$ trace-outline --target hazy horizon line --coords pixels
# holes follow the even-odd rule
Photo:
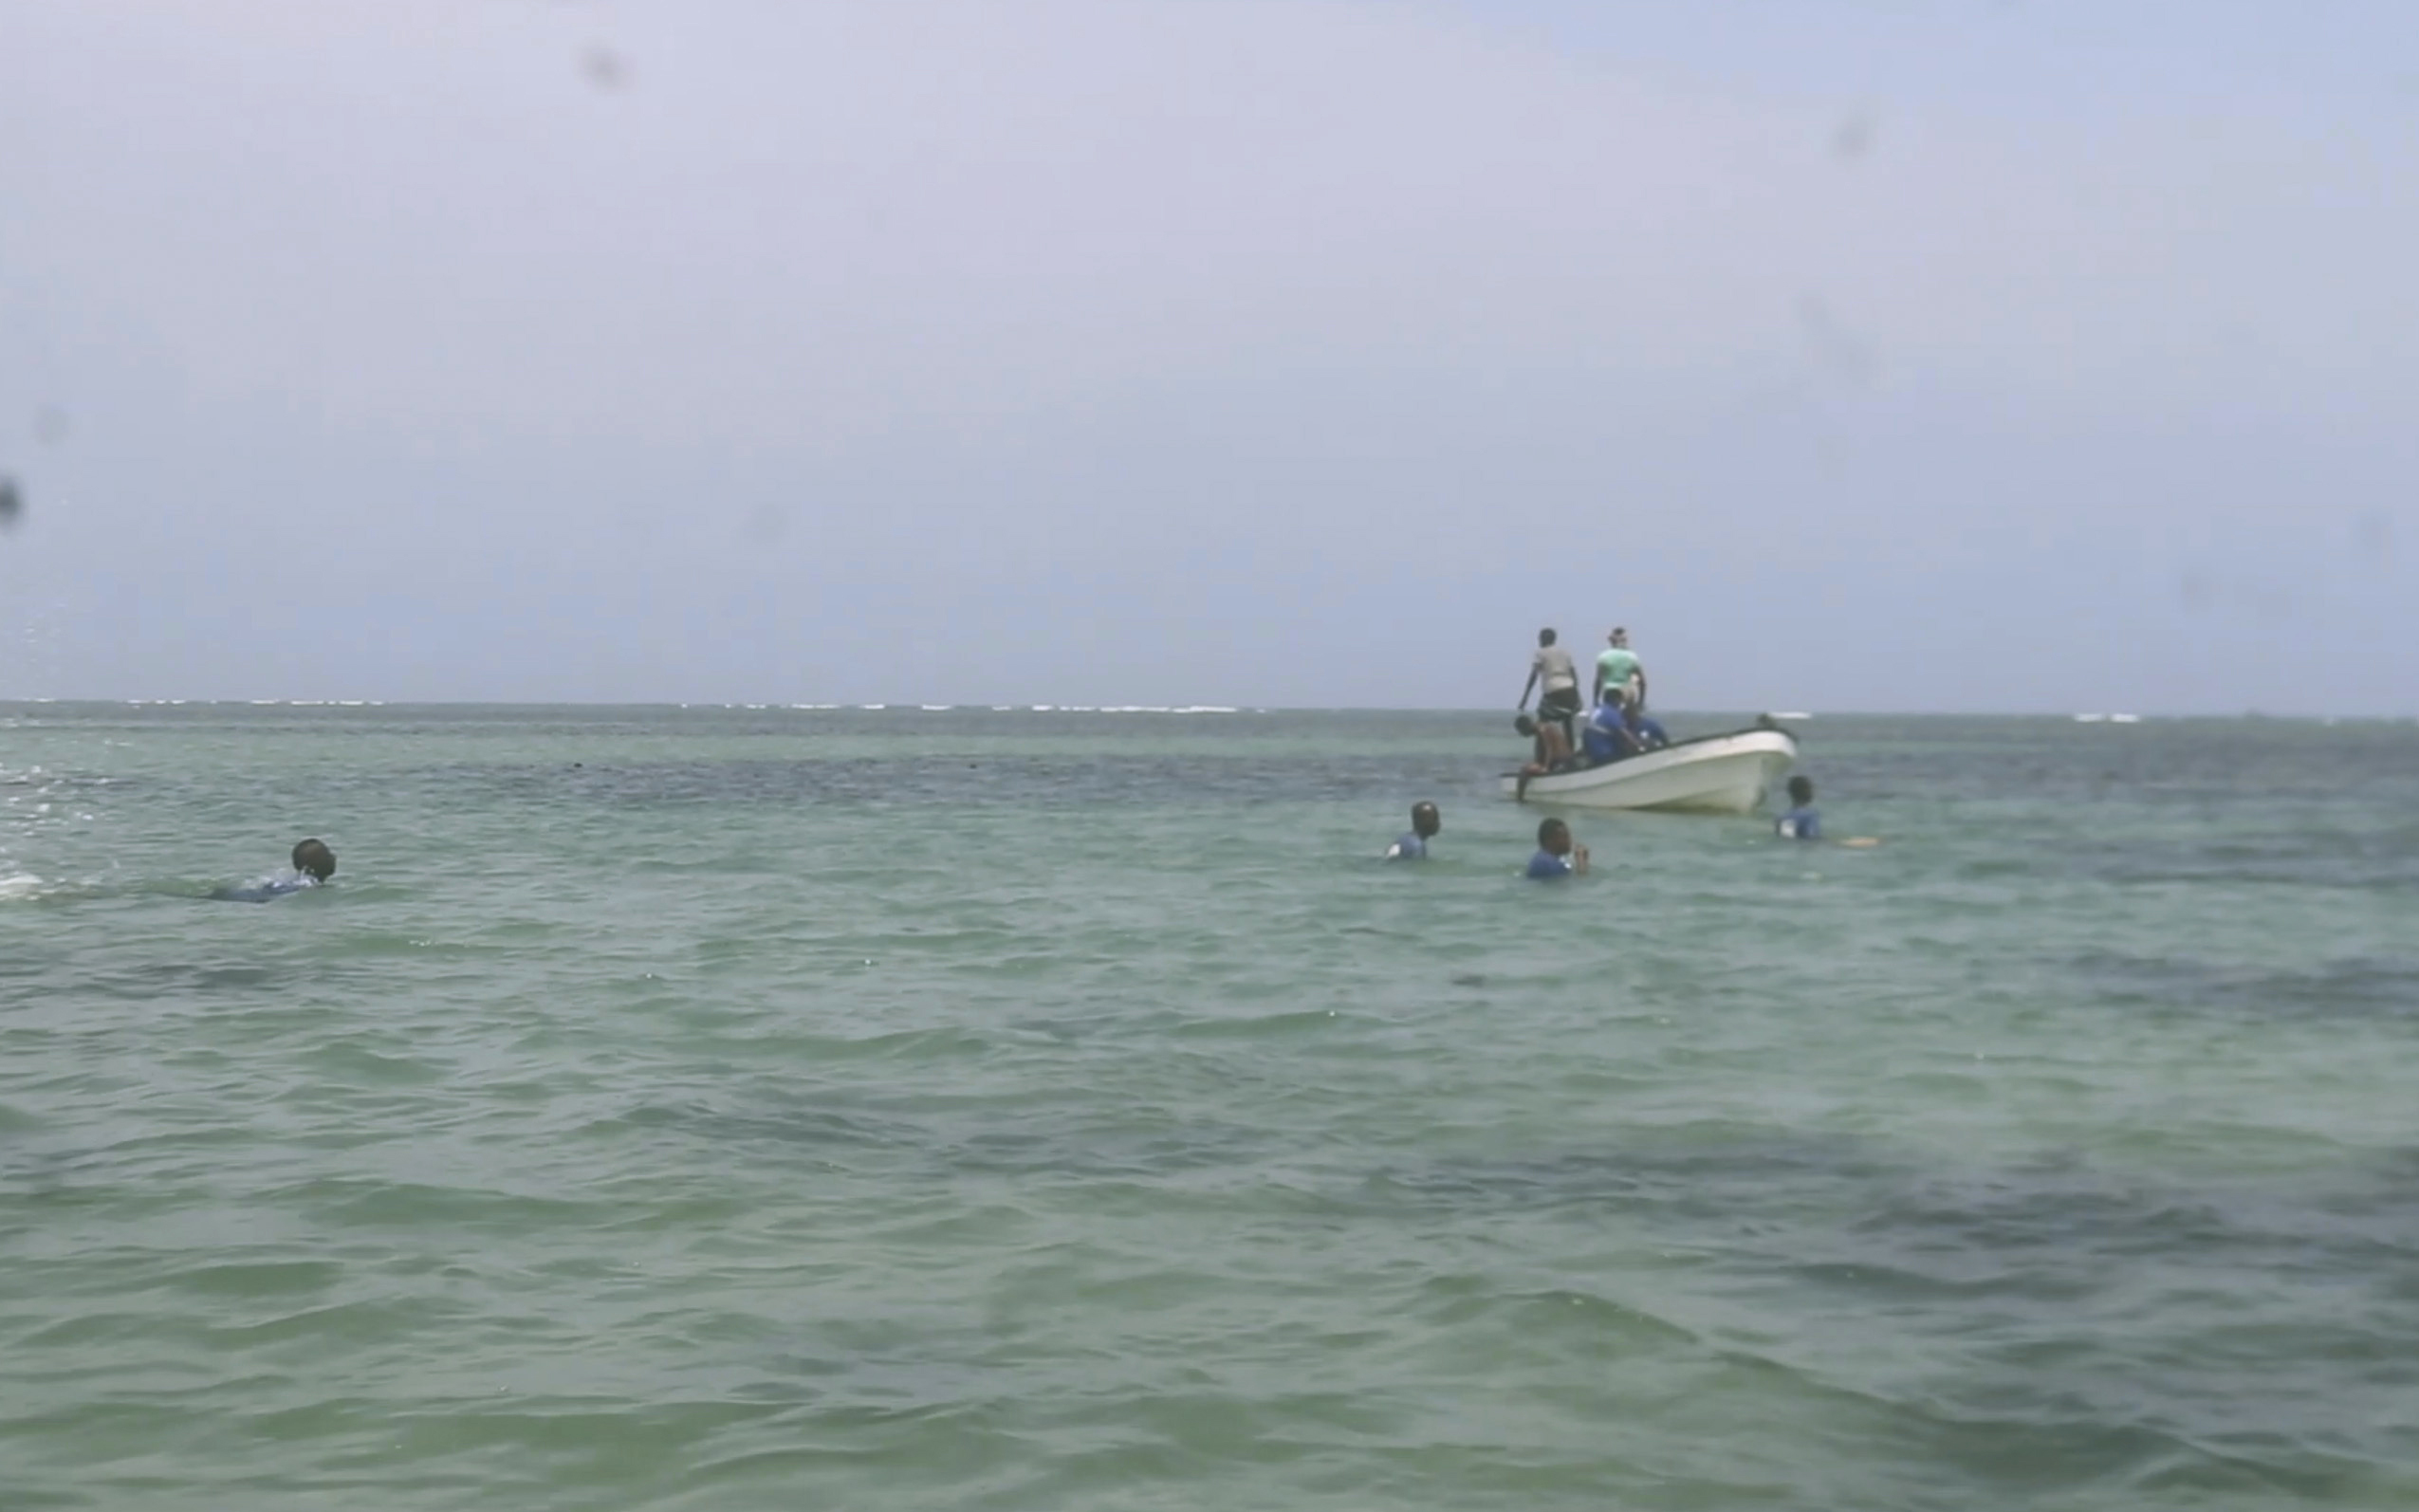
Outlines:
[[[1427,714],[1501,717],[1501,709],[1473,706],[1143,704],[796,702],[729,700],[577,700],[40,697],[0,699],[0,709],[39,708],[267,708],[329,710],[694,710],[794,713],[1053,713],[1158,714],[1173,716],[1305,714]],[[1764,714],[1790,723],[1838,719],[1948,718],[2053,720],[2097,723],[2266,720],[2284,722],[2390,724],[2419,722],[2419,714],[2279,712],[2259,710],[2215,710],[1988,709],[1856,709],[1802,710],[1681,708],[1656,710],[1676,718],[1755,718]]]

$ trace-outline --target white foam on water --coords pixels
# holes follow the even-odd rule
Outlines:
[[[951,710],[956,706],[934,704],[924,704],[917,707],[923,711],[947,711]]]

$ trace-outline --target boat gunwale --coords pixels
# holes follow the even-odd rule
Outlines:
[[[1742,729],[1692,737],[1615,761],[1560,772],[1530,775],[1529,789],[1535,791],[1539,784],[1616,771],[1640,762],[1695,746],[1756,735],[1778,735],[1785,742],[1789,756],[1794,761],[1798,752],[1798,740],[1786,729],[1749,727]],[[1499,774],[1503,779],[1511,780],[1520,778],[1523,772],[1516,768]]]

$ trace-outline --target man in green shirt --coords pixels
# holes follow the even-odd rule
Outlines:
[[[1640,659],[1630,648],[1626,628],[1616,626],[1608,636],[1608,648],[1597,655],[1592,701],[1600,707],[1611,694],[1619,693],[1632,709],[1643,710],[1646,683]]]

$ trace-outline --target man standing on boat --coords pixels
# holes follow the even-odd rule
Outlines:
[[[1608,648],[1597,655],[1592,701],[1600,706],[1617,694],[1628,709],[1642,714],[1645,705],[1646,680],[1641,659],[1631,650],[1627,629],[1616,626],[1608,635]]]
[[[1539,691],[1539,719],[1560,725],[1566,748],[1576,748],[1575,722],[1580,711],[1580,693],[1574,663],[1568,652],[1557,645],[1557,632],[1549,627],[1539,631],[1537,651],[1518,706],[1524,712],[1531,691]]]

